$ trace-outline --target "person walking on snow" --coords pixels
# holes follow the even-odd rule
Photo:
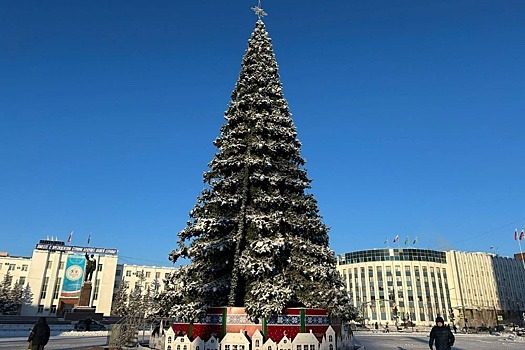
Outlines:
[[[444,319],[439,316],[436,319],[436,325],[431,329],[429,341],[429,348],[432,350],[434,345],[436,350],[451,350],[451,346],[455,343],[455,338],[453,334],[449,328],[444,326]]]
[[[32,329],[29,337],[28,341],[30,345],[29,349],[36,350],[43,350],[45,345],[48,343],[50,336],[50,328],[46,321],[46,317],[40,317],[37,322]]]

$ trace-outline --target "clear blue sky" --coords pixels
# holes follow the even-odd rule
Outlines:
[[[331,228],[330,243],[336,253],[382,247],[398,233],[402,247],[406,236],[419,237],[419,248],[487,251],[494,245],[503,256],[520,251],[513,237],[514,228],[525,226],[525,2],[521,0],[404,1],[266,0],[262,5],[269,15],[264,19],[274,45],[284,89],[303,145],[302,151],[324,221]],[[125,1],[4,1],[0,15],[0,251],[28,257],[38,240],[52,235],[64,240],[74,230],[73,244],[84,245],[91,231],[93,246],[119,249],[123,263],[169,265],[167,258],[203,187],[202,175],[216,150],[211,143],[218,135],[256,17],[250,9],[257,1]]]

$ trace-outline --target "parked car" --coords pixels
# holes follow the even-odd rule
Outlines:
[[[477,326],[477,331],[480,332],[489,332],[491,331],[489,327],[483,326],[479,326],[478,328]]]
[[[494,331],[499,332],[503,332],[505,330],[505,326],[503,325],[498,325],[494,327]]]
[[[400,325],[406,328],[409,327],[416,327],[416,324],[413,322],[409,320],[404,322]]]
[[[85,319],[86,320],[79,320],[74,326],[74,330],[79,331],[85,331],[87,330],[87,326],[90,322],[89,329],[91,331],[104,331],[108,329],[109,328],[105,325],[99,322],[98,321]]]
[[[470,326],[468,327],[463,327],[462,330],[464,333],[470,333],[470,334],[474,333],[478,333],[478,329],[476,327]]]

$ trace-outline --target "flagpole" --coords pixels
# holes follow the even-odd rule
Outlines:
[[[518,241],[518,244],[520,249],[521,259],[523,264],[524,270],[525,268],[525,262],[523,253],[521,245],[521,239],[516,240]]]

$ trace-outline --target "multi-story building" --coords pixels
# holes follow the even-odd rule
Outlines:
[[[153,292],[162,292],[165,287],[164,281],[175,268],[169,267],[163,267],[139,265],[133,265],[123,264],[117,266],[116,275],[116,279],[114,293],[115,295],[123,283],[128,287],[130,291],[135,288],[142,288],[142,290],[147,290],[149,289]]]
[[[360,311],[363,320],[385,324],[400,323],[407,320],[417,323],[431,323],[437,315],[448,316],[451,305],[448,282],[446,256],[445,252],[419,249],[377,249],[347,253],[339,256],[338,263],[338,268],[344,279],[351,298]]]
[[[412,248],[391,248],[360,251],[343,254],[338,257],[338,270],[342,275],[352,300],[359,310],[363,322],[387,324],[414,323],[418,325],[431,325],[437,315],[462,326],[466,325],[492,325],[501,320],[519,321],[521,310],[525,310],[525,270],[519,261],[509,258],[500,257],[494,254],[451,251],[447,252]]]
[[[13,286],[17,284],[26,285],[29,266],[31,262],[31,258],[19,257],[11,257],[8,253],[4,252],[0,252],[0,282],[2,282],[7,275],[7,283]]]
[[[488,325],[495,324],[500,321],[521,323],[525,309],[525,269],[522,262],[516,259],[480,252],[470,252],[448,251],[447,256],[448,262],[453,278],[450,282],[451,297],[453,301],[453,308],[458,310],[457,313],[461,319],[471,320],[471,323]]]
[[[5,253],[0,253],[0,281],[4,281],[5,275],[9,276],[9,283],[13,286],[17,283],[24,285],[32,295],[31,302],[22,306],[21,315],[56,316],[61,316],[78,306],[80,290],[83,280],[86,259],[85,254],[93,255],[96,262],[96,268],[91,279],[92,287],[89,304],[97,312],[107,316],[111,314],[112,303],[122,283],[136,287],[138,283],[142,283],[143,290],[162,291],[164,287],[164,280],[174,267],[139,266],[122,264],[118,264],[118,251],[114,249],[76,246],[70,246],[60,241],[41,240],[34,249],[31,257],[12,257]]]

